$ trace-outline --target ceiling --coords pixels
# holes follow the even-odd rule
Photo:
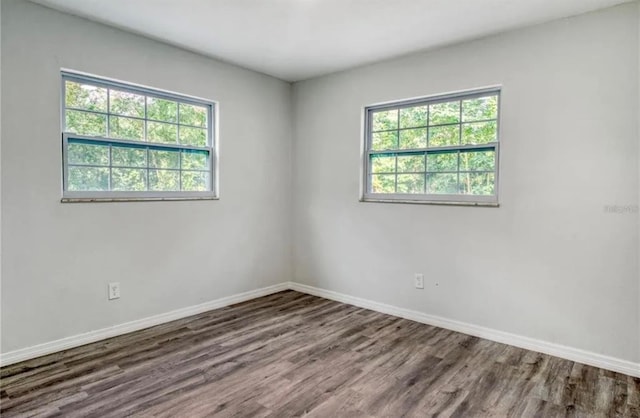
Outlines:
[[[297,81],[413,52],[598,9],[622,3],[630,0],[134,0],[32,0],[38,3],[156,39],[289,81]]]

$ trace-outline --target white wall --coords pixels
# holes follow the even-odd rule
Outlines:
[[[640,361],[638,213],[606,214],[605,205],[637,205],[639,192],[638,95],[638,5],[633,3],[602,11],[294,84],[295,131],[294,136],[294,279],[299,282],[371,300],[632,361]],[[358,198],[362,106],[374,103],[496,84],[502,84],[501,208],[485,208],[371,203],[359,203]],[[425,290],[413,289],[413,272],[425,273]]]
[[[638,120],[637,118],[638,126],[638,133],[637,137],[639,146],[638,147],[638,153],[639,169],[638,173],[639,177],[639,185],[640,183],[640,2],[637,2],[638,30],[638,42],[637,46],[638,56],[638,68],[639,70],[637,74],[638,80]],[[638,300],[636,305],[637,313],[637,318],[639,329],[640,327],[640,275],[639,273],[638,282]],[[640,269],[640,245],[638,245],[638,255],[639,271]],[[638,356],[640,359],[640,335],[638,338]],[[640,217],[639,215],[638,224],[638,234],[640,238]],[[640,201],[637,209],[640,211]],[[640,329],[638,332],[640,333]]]
[[[291,86],[285,82],[48,9],[22,0],[2,0],[2,226],[2,353],[117,324],[289,280],[291,275],[290,246],[291,110]],[[60,99],[60,67],[69,68],[177,92],[213,99],[220,102],[220,201],[83,204],[61,204]],[[121,281],[122,297],[118,301],[107,302],[107,282]]]
[[[2,128],[1,130],[2,120],[1,102],[2,92],[2,52],[1,54],[2,46],[2,19],[1,6],[0,8],[0,304],[2,299],[2,267],[1,269],[2,261],[2,221],[1,223],[2,215],[2,166],[1,162],[2,160],[1,156],[2,142]],[[1,325],[1,306],[0,309],[0,348],[2,344]]]

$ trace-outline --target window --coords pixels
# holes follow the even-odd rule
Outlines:
[[[86,200],[145,200],[216,198],[215,176],[216,156],[213,133],[214,104],[203,100],[68,72],[62,72],[63,94],[62,118],[63,164],[63,201]]]
[[[495,88],[457,94],[390,103],[365,108],[364,192],[363,201],[426,202],[468,204],[497,204],[499,108],[500,91]]]

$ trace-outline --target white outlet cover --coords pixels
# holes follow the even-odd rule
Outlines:
[[[108,288],[108,299],[111,300],[120,298],[120,286],[119,282],[112,282],[114,283],[109,283]]]
[[[414,278],[415,282],[415,287],[419,289],[423,289],[424,287],[424,278],[423,274],[416,273]]]

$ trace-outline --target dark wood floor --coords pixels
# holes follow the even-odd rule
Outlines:
[[[486,416],[546,417],[565,416],[640,417],[640,380],[612,372],[307,295],[287,291],[108,340],[6,367],[1,370],[1,415],[6,418],[36,416],[93,417],[153,416],[163,417],[238,416],[283,417],[306,415],[317,417]]]

